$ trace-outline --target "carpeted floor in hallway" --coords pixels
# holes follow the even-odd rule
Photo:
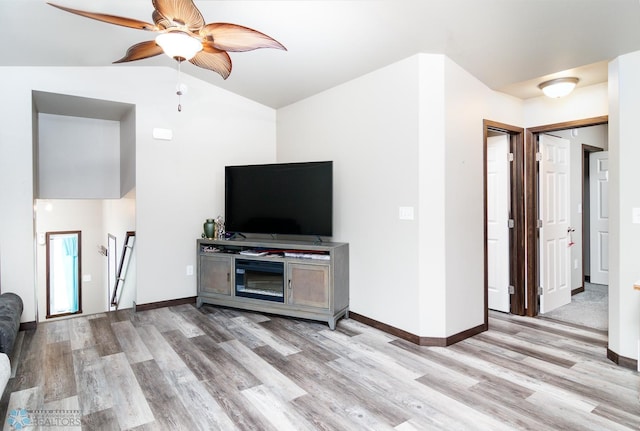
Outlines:
[[[565,322],[577,324],[601,330],[608,330],[608,286],[585,282],[585,291],[572,296],[571,303],[567,304],[541,316]]]

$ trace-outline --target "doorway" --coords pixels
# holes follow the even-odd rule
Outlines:
[[[609,300],[608,283],[608,230],[609,226],[608,207],[608,152],[607,125],[597,125],[576,130],[553,132],[571,140],[572,163],[571,206],[575,207],[571,215],[573,235],[569,237],[572,245],[568,250],[571,263],[571,294],[568,298],[567,304],[545,313],[541,307],[541,316],[568,323],[575,324],[603,331],[608,331],[608,306]]]
[[[521,315],[525,313],[525,237],[524,150],[524,129],[484,119],[484,238],[485,242],[484,253],[485,323],[488,323],[489,309]]]
[[[35,213],[34,226],[37,239],[35,244],[36,252],[36,295],[38,315],[44,318],[53,315],[58,316],[69,314],[71,310],[61,313],[58,306],[48,307],[47,273],[48,261],[46,254],[48,241],[46,233],[75,230],[83,232],[78,240],[78,264],[76,278],[81,296],[77,302],[79,306],[76,314],[86,315],[106,312],[110,310],[110,294],[108,286],[116,281],[114,273],[107,270],[116,268],[119,255],[116,245],[122,246],[126,233],[125,229],[135,225],[135,201],[132,197],[112,200],[88,199],[36,199],[34,203]],[[135,297],[135,260],[132,260],[132,271],[128,280],[128,286],[120,302],[122,308],[131,308]],[[106,249],[103,245],[108,245],[111,250]],[[106,234],[113,231],[112,235]]]
[[[540,307],[543,300],[540,295],[544,295],[545,281],[542,273],[544,260],[548,258],[540,244],[544,222],[540,214],[541,204],[539,198],[540,178],[542,174],[540,168],[540,160],[542,156],[539,150],[539,137],[544,134],[554,134],[569,133],[573,130],[577,130],[591,126],[608,124],[608,116],[603,116],[582,120],[543,126],[527,129],[525,139],[526,156],[525,169],[527,173],[525,182],[527,191],[526,195],[527,233],[527,267],[532,269],[527,275],[527,301],[526,316],[536,316],[542,311],[551,311]],[[576,256],[572,249],[567,255],[567,267],[573,279],[578,281],[580,286],[571,286],[571,291],[569,295],[578,293],[584,288],[585,264],[584,250],[588,244],[582,234],[585,230],[584,226],[580,226],[580,234],[574,233],[576,227],[569,225],[565,227],[568,231],[566,246],[570,249],[579,239],[582,256]],[[584,218],[588,212],[588,208],[583,208],[584,181],[579,193],[571,192],[570,204],[571,211],[579,211]],[[580,153],[579,159],[583,164],[584,156]],[[575,224],[578,217],[574,215],[573,219]]]

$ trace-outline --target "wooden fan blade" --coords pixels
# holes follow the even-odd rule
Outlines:
[[[120,63],[132,61],[139,60],[156,56],[163,53],[162,48],[155,43],[155,39],[150,41],[142,42],[132,46],[127,50],[126,55],[122,58],[113,63]]]
[[[143,21],[113,15],[83,11],[62,6],[51,3],[48,4],[59,9],[85,17],[108,23],[141,30],[156,31],[159,29],[154,25]]]
[[[252,50],[260,48],[272,48],[286,50],[284,46],[274,39],[258,31],[240,25],[225,23],[212,23],[205,25],[200,34],[208,43],[221,50],[236,52],[240,52]]]
[[[227,52],[215,48],[209,45],[205,44],[203,46],[203,50],[198,53],[189,61],[195,65],[202,68],[211,70],[218,73],[226,80],[231,73],[232,63],[230,58]]]
[[[192,0],[152,0],[153,5],[157,12],[167,20],[172,23],[167,28],[179,25],[185,26],[191,31],[196,33],[206,24],[201,13],[195,5]]]
[[[157,27],[164,29],[166,29],[174,25],[172,23],[158,12],[156,9],[152,14],[152,18]]]

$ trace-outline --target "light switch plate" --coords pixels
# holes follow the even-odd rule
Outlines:
[[[636,224],[640,224],[640,208],[633,208],[632,211],[632,223]]]
[[[414,208],[412,207],[399,207],[399,219],[402,220],[413,220],[414,218]]]

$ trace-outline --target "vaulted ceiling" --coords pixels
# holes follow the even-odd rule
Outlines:
[[[539,96],[538,83],[566,71],[580,78],[583,86],[607,80],[607,62],[622,54],[640,50],[640,2],[636,0],[337,0],[322,1],[308,0],[253,1],[194,0],[207,22],[227,22],[244,25],[268,34],[286,46],[288,51],[267,49],[231,54],[234,69],[226,81],[215,73],[186,63],[182,68],[183,72],[273,108],[282,107],[417,53],[438,53],[446,55],[489,87],[524,99]],[[0,51],[0,66],[98,66],[102,67],[159,66],[175,67],[175,62],[165,55],[129,63],[112,65],[133,44],[154,38],[154,33],[112,25],[70,14],[47,5],[44,0],[0,0],[0,13],[4,17],[0,32],[3,41]],[[59,4],[73,8],[122,16],[151,22],[152,0],[52,0]]]

